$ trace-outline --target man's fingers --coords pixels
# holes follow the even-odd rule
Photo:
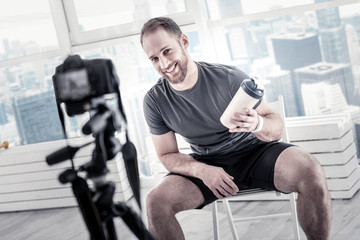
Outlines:
[[[228,178],[223,179],[224,182],[226,186],[225,185],[225,189],[228,188],[230,193],[235,193],[239,191],[239,190],[236,184],[233,182],[234,178],[234,177],[225,172]]]
[[[225,183],[224,182],[224,186],[221,186],[219,187],[223,190],[219,192],[222,192],[220,193],[226,196],[230,196],[234,194],[235,192],[235,190],[229,186]]]
[[[239,191],[238,187],[237,186],[232,180],[227,180],[229,181],[224,181],[224,183],[223,188],[230,193],[233,194]]]
[[[218,199],[221,199],[227,196],[230,196],[234,194],[239,190],[235,183],[233,181],[234,177],[230,175],[221,168],[214,168],[212,169],[217,171],[216,177],[211,178],[207,179],[211,181],[209,181],[205,180],[204,182]]]
[[[216,189],[211,189],[214,195],[219,199],[225,198],[224,197],[224,195],[221,195],[217,189],[215,188]]]

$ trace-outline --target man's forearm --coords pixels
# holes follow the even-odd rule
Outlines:
[[[207,167],[207,165],[197,161],[194,158],[187,154],[179,153],[167,153],[160,157],[160,160],[167,170],[170,172],[178,173],[184,175],[199,178],[201,178],[202,169]]]

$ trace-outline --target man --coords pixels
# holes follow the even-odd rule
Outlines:
[[[237,127],[229,130],[220,123],[220,117],[244,79],[249,78],[246,74],[234,67],[224,65],[195,62],[190,58],[188,51],[189,41],[174,21],[168,18],[154,18],[144,24],[141,34],[141,42],[143,49],[157,71],[162,77],[148,92],[144,99],[144,112],[158,157],[162,163],[170,172],[157,187],[150,192],[147,198],[147,212],[150,231],[159,239],[184,239],[183,232],[175,217],[176,213],[190,209],[201,208],[215,200],[235,194],[241,186],[260,187],[277,190],[285,193],[298,192],[298,216],[300,224],[309,239],[328,239],[331,225],[331,202],[323,170],[314,157],[298,147],[289,144],[276,142],[283,134],[283,124],[281,119],[264,100],[260,104],[256,109],[246,109],[246,115],[235,113],[231,120]],[[179,133],[189,142],[194,153],[190,155],[179,153],[174,133]],[[257,126],[262,118],[262,126]]]

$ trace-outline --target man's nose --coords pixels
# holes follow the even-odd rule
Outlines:
[[[160,67],[162,70],[166,69],[168,66],[168,62],[169,62],[167,58],[165,57],[160,57],[159,59]]]

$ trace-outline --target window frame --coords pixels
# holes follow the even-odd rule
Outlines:
[[[93,43],[101,41],[108,40],[130,36],[134,35],[138,35],[141,28],[145,21],[134,21],[134,22],[117,25],[86,31],[80,31],[79,27],[79,23],[75,7],[73,0],[63,1],[64,11],[65,11],[70,33],[70,37],[72,41],[72,45],[76,46],[89,43]],[[188,12],[179,13],[167,15],[172,18],[180,25],[184,25],[193,24],[194,20],[193,15]]]

